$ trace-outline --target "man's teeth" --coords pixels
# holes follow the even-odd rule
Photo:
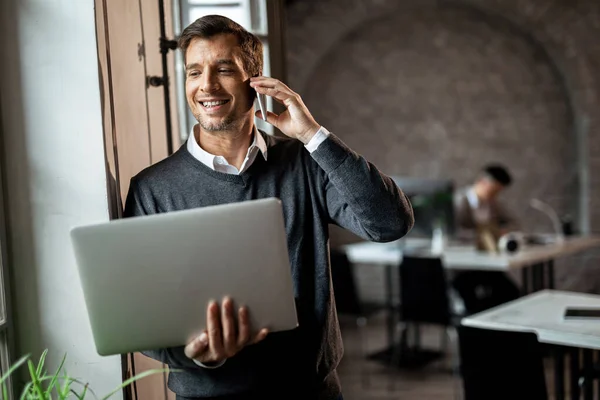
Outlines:
[[[224,104],[228,101],[225,100],[220,100],[222,101],[216,101],[202,102],[202,104],[204,107],[208,107],[208,108]]]

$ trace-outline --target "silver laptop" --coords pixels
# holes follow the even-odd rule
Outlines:
[[[280,199],[269,198],[117,220],[105,223],[75,228],[70,232],[97,352],[102,356],[184,345],[206,328],[206,306],[211,298],[220,302],[225,295],[231,296],[236,307],[242,304],[248,306],[253,328],[258,329],[266,327],[272,332],[292,329],[298,325],[282,207]]]

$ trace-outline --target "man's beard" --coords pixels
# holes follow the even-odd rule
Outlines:
[[[199,123],[202,129],[208,132],[214,132],[232,130],[237,128],[237,124],[232,116],[228,116],[223,120],[219,121],[215,121],[203,120],[199,113],[195,117]]]

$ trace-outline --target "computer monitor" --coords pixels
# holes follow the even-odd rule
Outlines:
[[[454,183],[450,180],[440,179],[410,178],[406,177],[392,176],[395,182],[409,198],[413,207],[415,219],[415,224],[409,235],[415,237],[431,237],[435,228],[438,224],[442,224],[448,237],[453,237],[456,232],[456,226],[454,212]]]

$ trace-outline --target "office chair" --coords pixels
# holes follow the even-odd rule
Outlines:
[[[400,310],[400,327],[403,328],[401,332],[401,346],[399,351],[411,352],[407,345],[407,324],[429,324],[442,326],[446,328],[443,337],[444,348],[448,337],[454,342],[456,337],[454,329],[458,326],[463,315],[456,312],[451,302],[449,288],[446,277],[446,272],[439,257],[426,257],[405,255],[400,266],[399,281],[401,303]],[[416,337],[416,351],[420,351],[419,346],[419,338]]]
[[[364,358],[366,358],[368,346],[367,345],[367,336],[364,331],[370,318],[385,310],[387,306],[383,303],[369,302],[361,301],[352,268],[352,265],[344,252],[336,249],[330,250],[332,279],[337,312],[340,317],[345,316],[353,318],[359,333],[359,338],[361,345],[361,352]],[[361,372],[364,387],[370,385],[369,377],[364,368],[365,363],[362,362],[363,368]]]
[[[492,330],[469,327],[458,326],[460,365],[460,373],[463,379],[464,400],[503,400],[508,399],[521,400],[544,400],[548,398],[541,347],[535,334],[530,332],[516,332]]]
[[[451,354],[450,360],[451,364],[450,369],[455,378],[456,392],[460,392],[460,381],[458,371],[458,344],[456,330],[463,315],[456,312],[451,301],[450,292],[446,277],[446,272],[439,257],[431,257],[404,255],[399,271],[400,302],[397,330],[400,336],[400,344],[394,348],[392,359],[393,365],[399,365],[411,368],[418,368],[444,357],[449,349]],[[443,328],[440,351],[421,348],[419,324],[439,325]],[[408,344],[409,326],[413,328],[415,333],[412,345]]]

